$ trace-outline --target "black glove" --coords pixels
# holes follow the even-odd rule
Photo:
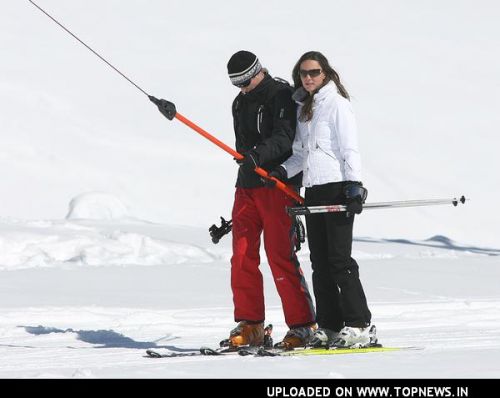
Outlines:
[[[363,209],[363,205],[367,197],[368,192],[366,188],[363,187],[361,182],[348,182],[344,187],[344,194],[346,199],[346,203],[347,217],[351,214],[360,214]]]
[[[176,113],[176,109],[175,104],[166,100],[162,99],[158,99],[152,96],[149,96],[149,99],[157,106],[159,110],[168,120],[172,120],[175,117]]]
[[[271,177],[277,178],[278,180],[283,181],[287,179],[287,174],[286,169],[282,166],[278,166],[270,172],[267,174]],[[261,178],[262,181],[266,187],[271,188],[275,187],[276,183],[275,181],[267,178]]]
[[[255,170],[256,167],[259,167],[259,157],[256,151],[251,150],[243,154],[245,156],[241,159],[235,159],[237,163],[243,171],[247,172]]]

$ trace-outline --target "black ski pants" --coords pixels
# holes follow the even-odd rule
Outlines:
[[[306,216],[307,234],[313,273],[312,277],[314,293],[316,301],[317,321],[319,327],[339,331],[343,326],[362,327],[370,326],[371,316],[359,276],[359,268],[355,260],[351,257],[352,249],[354,215],[347,217],[345,212],[338,213],[327,213],[313,214]],[[305,197],[305,205],[310,206],[317,206],[344,203],[343,182],[337,182],[306,188]]]

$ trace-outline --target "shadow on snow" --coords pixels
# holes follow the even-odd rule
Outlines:
[[[452,240],[445,236],[437,235],[423,241],[414,241],[403,239],[383,239],[361,238],[354,238],[354,241],[372,243],[395,243],[426,247],[451,250],[463,252],[467,252],[492,256],[500,256],[500,249],[463,245],[457,244]]]
[[[41,335],[55,333],[73,333],[77,335],[77,339],[86,343],[98,345],[96,348],[124,348],[139,349],[162,348],[180,352],[187,351],[191,351],[194,349],[185,349],[167,345],[160,345],[155,341],[150,342],[138,341],[111,330],[76,330],[69,328],[64,330],[52,327],[40,326],[18,326],[25,329],[26,332],[35,335]],[[178,337],[174,337],[170,339],[175,339]],[[156,341],[163,340],[165,339],[163,338]]]

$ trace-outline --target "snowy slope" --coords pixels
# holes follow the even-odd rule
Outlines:
[[[143,357],[147,348],[178,352],[196,349],[203,345],[217,345],[233,326],[229,275],[230,239],[224,238],[217,247],[211,243],[206,230],[148,223],[132,219],[110,220],[34,221],[3,220],[0,225],[3,270],[0,281],[0,377],[46,377],[181,378],[262,377],[349,378],[370,377],[383,378],[416,377],[439,378],[500,378],[500,345],[496,334],[500,325],[499,250],[485,247],[470,247],[438,237],[423,241],[391,241],[363,238],[356,239],[354,253],[361,266],[361,273],[381,343],[390,346],[420,345],[425,350],[355,356],[302,358],[179,358],[156,360]],[[267,264],[262,264],[266,293],[267,322],[274,325],[274,339],[279,340],[286,332],[280,305]],[[306,246],[299,254],[309,286],[311,279]]]

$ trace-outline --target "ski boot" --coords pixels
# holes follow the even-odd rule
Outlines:
[[[339,332],[337,338],[334,339],[331,346],[337,348],[362,348],[369,347],[378,346],[378,339],[376,335],[376,329],[375,325],[374,325],[363,328],[346,326]]]
[[[304,326],[300,327],[292,328],[287,332],[283,340],[273,347],[286,350],[293,350],[294,348],[303,347],[307,346],[315,331],[317,327],[315,323],[312,325]]]

